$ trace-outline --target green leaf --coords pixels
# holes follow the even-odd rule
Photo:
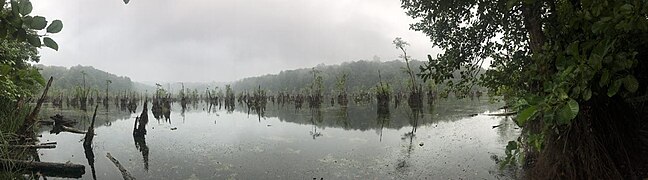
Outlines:
[[[20,14],[24,15],[23,16],[31,13],[33,9],[32,3],[29,1],[23,1],[21,2],[20,3]]]
[[[524,100],[526,100],[527,104],[532,105],[536,105],[541,103],[544,99],[543,97],[533,94],[529,94],[524,97]]]
[[[46,21],[45,17],[39,16],[34,16],[30,25],[31,28],[33,29],[40,30],[44,29],[47,25],[47,21]]]
[[[590,56],[589,63],[593,69],[597,71],[601,69],[602,67],[602,61],[603,57],[601,55],[597,54],[593,54]]]
[[[558,96],[559,100],[564,100],[569,98],[569,95],[562,89],[558,89]]]
[[[603,31],[604,27],[605,29],[606,24],[604,22],[598,21],[599,22],[595,22],[591,27],[593,33],[597,34],[602,31]]]
[[[57,43],[52,39],[48,37],[45,37],[43,40],[44,45],[48,47],[57,51],[58,51],[58,47],[59,48]]]
[[[576,117],[579,111],[579,106],[578,102],[573,99],[570,99],[566,104],[561,107],[558,113],[559,121],[559,123],[563,124],[567,124],[573,119]]]
[[[599,86],[602,87],[606,86],[607,84],[608,86],[610,75],[608,70],[604,70],[601,76],[601,78],[599,82]]]
[[[518,114],[517,118],[517,122],[519,126],[523,126],[530,118],[534,116],[537,111],[537,107],[535,106],[531,106],[527,108],[520,113]]]
[[[639,87],[639,83],[637,79],[632,75],[627,75],[624,79],[623,83],[625,88],[630,92],[632,92],[633,93],[637,91]]]
[[[620,7],[621,12],[623,12],[625,14],[630,13],[632,10],[633,6],[630,4],[625,4]]]
[[[588,101],[591,97],[592,93],[591,89],[587,89],[583,92],[582,97],[585,101]]]
[[[29,16],[25,16],[22,18],[23,24],[31,25],[33,18],[34,17]]]
[[[578,114],[579,110],[579,104],[576,100],[572,99],[571,98],[569,102],[568,100],[568,105],[571,111],[574,115],[574,117]]]
[[[54,20],[47,28],[47,32],[50,33],[57,33],[61,31],[63,27],[62,21],[58,20]]]
[[[621,80],[623,79],[617,79],[617,81],[616,79],[608,89],[607,95],[609,96],[607,97],[611,97],[615,95],[618,91],[623,81]]]
[[[11,0],[11,9],[13,14],[17,16],[20,12],[20,7],[19,3],[15,0]]]
[[[14,33],[14,37],[19,41],[24,41],[26,38],[26,34],[27,36],[26,30],[25,30],[22,28],[18,28],[18,30]]]
[[[576,42],[572,42],[567,48],[567,52],[571,55],[572,55],[576,56],[580,54],[579,53],[578,47],[579,43],[578,41],[574,41]]]
[[[27,40],[32,46],[39,47],[41,46],[41,43],[40,38],[36,35],[27,35]]]
[[[8,33],[7,31],[7,27],[5,26],[0,25],[0,37],[6,37]]]
[[[513,141],[509,141],[506,147],[506,150],[510,151],[518,149],[518,145],[517,142]]]

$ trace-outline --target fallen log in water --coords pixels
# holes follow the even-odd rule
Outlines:
[[[80,164],[64,163],[40,162],[34,161],[30,161],[7,159],[0,159],[0,169],[6,169],[14,171],[30,172],[34,173],[39,172],[46,176],[58,177],[71,178],[80,178],[85,172],[85,166]]]
[[[56,145],[52,144],[40,144],[38,145],[0,145],[1,146],[8,146],[6,147],[11,148],[18,149],[16,148],[31,149],[38,149],[42,148],[49,149],[56,148]]]
[[[62,129],[65,131],[73,133],[82,134],[86,134],[87,132],[85,131],[70,127],[64,126],[62,126]]]
[[[73,126],[78,123],[77,122],[73,120],[66,118],[63,116],[59,114],[54,115],[56,116],[51,116],[50,119],[54,120],[54,124],[56,125],[67,126]]]
[[[51,131],[51,133],[55,133],[57,134],[64,131],[67,132],[78,134],[86,134],[87,132],[85,131],[70,127],[64,126],[57,126],[59,125],[55,126],[54,127]]]
[[[122,175],[124,180],[135,180],[135,178],[131,175],[128,172],[119,162],[118,160],[113,157],[112,157],[110,153],[107,153],[106,157],[110,159],[113,163],[118,168]]]
[[[497,113],[485,114],[488,116],[509,116],[517,114],[517,112],[515,111],[511,112]]]
[[[50,142],[40,143],[40,145],[55,145],[58,143],[55,141]]]

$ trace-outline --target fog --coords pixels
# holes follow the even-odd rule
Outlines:
[[[383,61],[398,59],[400,51],[394,48],[391,41],[396,37],[401,37],[410,43],[409,54],[415,59],[425,59],[426,54],[436,54],[429,39],[420,32],[409,30],[409,24],[415,21],[406,15],[398,0],[343,0],[333,1],[311,0],[290,1],[286,0],[246,0],[226,1],[204,0],[133,0],[127,5],[121,0],[33,0],[34,10],[32,14],[46,16],[48,20],[61,19],[64,24],[63,32],[51,36],[61,45],[59,51],[43,48],[41,52],[41,64],[62,66],[87,65],[119,75],[129,76],[136,81],[161,82],[174,82],[178,81],[193,82],[229,81],[247,77],[279,72],[283,70],[316,66],[318,64],[336,64],[348,61],[379,59]]]

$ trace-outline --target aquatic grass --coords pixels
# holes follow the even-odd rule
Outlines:
[[[7,146],[14,140],[20,136],[16,133],[23,123],[26,116],[27,117],[32,109],[30,105],[11,101],[10,100],[2,99],[0,103],[0,158],[5,159],[24,159],[29,153],[24,149],[11,149]],[[0,170],[0,179],[25,179],[25,178],[20,171],[15,169],[13,164],[9,162],[1,162],[3,163]]]
[[[2,99],[0,103],[0,131],[3,134],[14,134],[20,127],[24,121],[25,117],[29,114],[30,109],[29,105],[23,105],[20,103],[14,102],[6,99]]]

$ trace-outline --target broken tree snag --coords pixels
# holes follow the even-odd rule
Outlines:
[[[41,96],[38,100],[36,105],[32,112],[26,117],[21,127],[18,132],[20,134],[29,134],[26,132],[28,132],[36,121],[38,119],[36,119],[42,105],[45,100],[49,87],[50,87],[54,77],[50,77],[46,86]],[[32,134],[34,133],[29,133]]]
[[[32,172],[34,173],[39,172],[46,176],[60,177],[71,178],[81,178],[85,171],[85,166],[80,164],[64,163],[41,162],[33,161],[16,160],[8,159],[0,159],[0,167],[3,169],[9,169],[15,171]]]
[[[128,172],[119,162],[118,160],[113,157],[112,157],[110,153],[107,153],[106,157],[110,159],[113,163],[118,168],[122,175],[124,180],[135,180],[135,178],[131,175]]]
[[[97,104],[95,107],[95,108],[92,120],[87,132],[86,132],[84,140],[84,146],[89,147],[92,145],[92,141],[94,136],[94,126],[97,112],[98,106]]]
[[[138,118],[136,118],[133,133],[133,135],[139,137],[143,137],[145,134],[146,136],[146,126],[148,122],[148,115],[147,104],[147,100],[145,100],[142,112]]]

